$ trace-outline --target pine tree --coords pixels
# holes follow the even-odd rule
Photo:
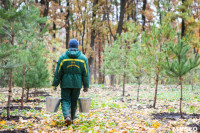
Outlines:
[[[128,76],[132,76],[133,78],[133,74],[129,72],[131,72],[135,65],[133,61],[132,62],[134,54],[132,52],[135,50],[131,50],[136,48],[139,42],[140,41],[135,41],[138,40],[138,34],[139,28],[134,24],[130,22],[126,24],[126,26],[128,30],[128,32],[123,32],[120,37],[119,35],[118,37],[111,46],[109,46],[105,47],[104,58],[105,73],[108,74],[112,75],[114,74],[117,76],[123,75],[123,96],[125,96],[125,87],[126,79]]]
[[[7,112],[7,119],[10,119],[10,105],[12,94],[12,87],[13,73],[14,69],[18,67],[20,65],[17,61],[17,56],[20,51],[20,47],[19,49],[15,44],[16,44],[16,39],[20,33],[21,31],[22,24],[20,23],[23,17],[23,14],[21,10],[17,10],[14,3],[8,2],[8,9],[0,8],[0,35],[1,39],[0,48],[0,57],[1,61],[0,63],[0,67],[3,71],[9,75],[9,86],[8,93]]]
[[[12,95],[12,85],[13,75],[15,75],[16,69],[23,73],[22,88],[22,98],[24,94],[25,82],[25,78],[26,70],[30,56],[29,49],[31,46],[35,47],[39,47],[40,44],[42,40],[40,36],[41,36],[41,34],[45,33],[45,29],[42,31],[40,31],[40,23],[44,22],[44,19],[40,17],[40,13],[38,9],[31,2],[31,5],[24,5],[19,8],[15,5],[14,0],[13,3],[8,1],[9,7],[6,11],[4,8],[0,8],[0,35],[1,39],[0,48],[0,57],[1,61],[0,63],[0,67],[4,72],[9,74],[9,90],[7,109],[7,118],[10,119],[10,103]],[[23,106],[23,98],[22,100],[22,108]],[[39,51],[41,52],[41,57],[43,52]],[[21,70],[19,69],[24,68]]]
[[[167,57],[166,74],[171,77],[175,77],[179,79],[180,84],[181,88],[180,106],[180,112],[181,118],[184,118],[182,111],[182,102],[183,98],[182,93],[183,85],[182,87],[183,81],[183,76],[185,75],[193,69],[199,65],[200,65],[200,59],[199,61],[200,56],[195,54],[192,54],[190,51],[191,49],[189,45],[187,39],[183,40],[179,38],[177,44],[170,42],[169,44],[168,53],[169,51],[172,55],[171,58]]]
[[[148,59],[152,62],[150,63],[152,68],[150,72],[155,73],[155,80],[156,84],[154,98],[153,108],[156,108],[157,95],[160,76],[163,70],[163,66],[165,63],[162,59],[166,57],[165,52],[164,50],[166,46],[166,42],[172,40],[173,40],[176,31],[175,30],[171,25],[171,20],[167,20],[167,17],[165,17],[164,19],[163,17],[163,22],[160,24],[156,24],[154,23],[151,27],[151,31],[150,33],[144,32],[142,35],[142,42],[146,45],[148,57]]]

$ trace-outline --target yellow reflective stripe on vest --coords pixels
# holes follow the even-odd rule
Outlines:
[[[74,66],[78,68],[81,68],[77,65],[68,65],[67,68]]]
[[[86,73],[87,75],[87,70],[86,65],[84,60],[76,59],[66,59],[62,60],[62,62],[60,64],[58,72],[59,72],[61,67],[65,61],[78,61],[84,63],[85,71],[86,69]]]

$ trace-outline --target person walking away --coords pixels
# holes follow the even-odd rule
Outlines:
[[[62,112],[64,117],[65,123],[67,126],[71,124],[75,118],[75,113],[76,111],[78,98],[80,94],[80,91],[83,85],[84,90],[82,91],[87,92],[89,87],[89,73],[88,62],[86,56],[79,51],[78,46],[79,45],[77,40],[72,38],[69,42],[69,49],[65,53],[61,55],[57,63],[57,65],[52,85],[54,90],[57,90],[57,87],[60,83],[61,93],[61,100]]]

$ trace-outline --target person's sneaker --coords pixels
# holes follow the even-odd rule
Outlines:
[[[70,125],[72,124],[72,121],[70,117],[66,117],[65,120],[65,125],[69,126]]]

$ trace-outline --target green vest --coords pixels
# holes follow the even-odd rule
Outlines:
[[[59,60],[58,60],[56,69],[52,86],[58,86],[60,83],[60,88],[82,88],[82,84],[84,88],[89,88],[89,73],[88,62],[86,56],[80,52],[77,48],[68,48],[70,49],[60,56]]]

